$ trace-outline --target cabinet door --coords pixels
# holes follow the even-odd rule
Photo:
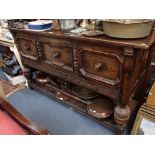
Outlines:
[[[104,82],[108,84],[114,85],[120,82],[122,63],[122,61],[120,57],[112,53],[106,53],[106,51],[97,51],[88,49],[81,49],[79,52],[79,66],[81,74],[86,78],[95,80],[97,82]]]
[[[25,58],[35,61],[38,61],[39,59],[36,45],[36,41],[32,39],[22,38],[23,37],[18,37],[17,40],[19,47],[19,49],[18,49],[22,57]]]
[[[43,43],[43,54],[44,60],[43,60],[46,65],[57,68],[58,69],[69,72],[73,72],[73,64],[72,51],[72,47],[63,45],[59,45],[47,43]]]

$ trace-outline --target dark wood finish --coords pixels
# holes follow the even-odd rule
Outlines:
[[[120,82],[120,81],[122,58],[117,55],[119,54],[108,53],[108,51],[111,51],[116,49],[108,48],[101,48],[100,51],[97,51],[97,49],[90,50],[86,48],[80,50],[79,53],[79,67],[81,74],[85,77],[89,79],[95,80],[97,82],[99,81],[111,84],[111,85],[115,85]],[[90,46],[89,47],[90,49]]]
[[[18,37],[17,39],[19,43],[20,46],[19,47],[20,52],[22,56],[23,57],[27,58],[31,60],[38,61],[38,55],[36,45],[35,40],[31,39],[29,39],[22,37]]]
[[[151,79],[153,83],[155,80],[155,51],[153,51],[152,59],[151,64]]]
[[[15,120],[27,133],[27,134],[38,135],[45,135],[49,133],[46,129],[42,128],[36,124],[31,121],[20,113],[8,102],[2,98],[0,96],[0,109],[6,112],[7,112],[7,114]]]
[[[109,98],[115,103],[114,118],[116,123],[118,124],[114,126],[120,126],[124,127],[127,123],[129,119],[131,114],[131,110],[134,105],[131,99],[133,98],[140,103],[147,89],[149,79],[150,69],[151,60],[153,51],[155,47],[155,31],[153,31],[149,37],[141,39],[114,39],[106,36],[92,37],[87,37],[77,34],[65,34],[59,31],[55,32],[39,32],[24,30],[10,29],[13,35],[18,48],[21,54],[22,60],[25,66],[28,66],[55,76],[78,85],[88,88]],[[19,38],[25,38],[30,48],[34,52],[28,53],[29,49],[27,45],[27,51],[25,52],[23,42],[21,42]]]
[[[72,54],[72,47],[60,45],[54,45],[52,42],[51,44],[47,43],[43,43],[43,46],[44,52],[42,52],[42,60],[41,58],[42,63],[49,65],[49,67],[54,67],[60,69],[66,70],[69,71],[73,71],[73,67],[72,65],[73,61]]]

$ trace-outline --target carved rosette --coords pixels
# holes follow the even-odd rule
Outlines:
[[[114,116],[115,122],[119,125],[125,125],[127,123],[130,116],[130,110],[129,106],[125,105],[127,106],[123,106],[117,105],[115,108],[114,112]]]

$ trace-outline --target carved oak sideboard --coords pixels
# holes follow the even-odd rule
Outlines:
[[[136,105],[133,99],[140,103],[147,89],[149,78],[151,59],[154,48],[155,32],[153,32],[149,37],[141,39],[116,39],[105,36],[95,37],[86,37],[76,34],[65,34],[61,32],[38,32],[26,30],[10,29],[10,31],[13,35],[18,49],[20,53],[24,66],[30,67],[36,69],[65,80],[74,84],[88,88],[107,97],[115,103],[114,114],[110,120],[104,120],[91,117],[87,112],[85,106],[81,100],[77,100],[71,94],[56,88],[51,89],[37,85],[33,80],[29,79],[29,86],[51,97],[55,97],[54,92],[60,91],[66,95],[71,97],[67,100],[62,102],[70,106],[98,122],[107,126],[116,131],[121,133],[126,125]]]

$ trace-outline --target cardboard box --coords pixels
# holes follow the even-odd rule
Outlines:
[[[8,80],[9,81],[14,85],[20,84],[21,83],[26,82],[26,77],[25,79],[24,75],[19,75],[14,77],[9,75],[5,73],[4,73],[6,77]]]

